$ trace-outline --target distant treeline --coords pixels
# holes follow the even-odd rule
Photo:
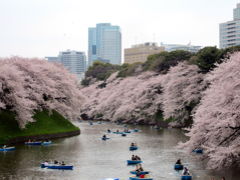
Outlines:
[[[226,59],[228,55],[236,51],[240,51],[240,46],[236,46],[224,49],[219,49],[214,46],[212,47],[205,47],[196,53],[192,53],[187,51],[182,50],[178,50],[170,52],[165,51],[158,54],[150,55],[144,63],[138,62],[131,64],[114,65],[109,63],[104,63],[100,61],[94,62],[92,66],[90,66],[86,73],[86,78],[82,81],[82,85],[88,86],[92,79],[99,80],[105,80],[113,73],[118,71],[118,77],[125,77],[138,75],[145,71],[152,71],[156,72],[160,74],[166,74],[170,67],[176,65],[182,61],[187,61],[191,64],[197,65],[200,69],[202,73],[206,73],[210,71],[215,67],[216,63],[220,64],[225,57]]]

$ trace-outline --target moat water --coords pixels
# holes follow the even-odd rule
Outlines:
[[[181,130],[175,129],[162,129],[158,130],[147,126],[130,126],[127,128],[137,128],[142,131],[129,134],[125,137],[117,134],[107,134],[106,129],[117,130],[124,130],[123,126],[110,123],[104,123],[100,124],[96,123],[92,126],[85,122],[82,123],[77,123],[81,130],[81,135],[69,138],[54,140],[52,145],[48,146],[35,146],[17,145],[15,151],[9,152],[0,152],[0,179],[13,180],[90,180],[102,180],[106,178],[118,178],[121,180],[126,180],[132,175],[128,172],[136,168],[133,166],[127,166],[126,161],[131,158],[132,154],[140,156],[143,161],[142,167],[146,170],[151,171],[151,177],[155,180],[180,180],[180,173],[173,169],[174,164],[178,158],[181,158],[183,163],[188,167],[193,176],[193,180],[211,180],[211,178],[216,178],[213,180],[220,180],[221,176],[225,176],[227,180],[240,180],[240,172],[223,171],[217,172],[206,170],[204,162],[199,161],[198,155],[189,155],[184,151],[176,147],[178,142],[187,140],[187,138]],[[63,161],[67,164],[74,165],[74,170],[58,170],[42,169],[39,164],[46,160],[54,160]],[[130,152],[128,148],[131,142],[136,142],[140,148],[136,151]],[[101,140],[102,134],[106,134],[110,139],[106,141]]]

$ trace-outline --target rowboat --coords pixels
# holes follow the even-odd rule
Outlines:
[[[183,170],[183,167],[185,167],[181,164],[175,164],[174,167],[175,170]]]
[[[73,166],[71,165],[63,165],[51,164],[45,165],[43,162],[41,165],[41,168],[54,169],[59,169],[68,170],[72,170],[73,168]]]
[[[25,145],[42,145],[42,142],[40,141],[36,142],[25,142]]]
[[[124,132],[112,132],[115,134],[124,134]]]
[[[144,161],[138,160],[127,160],[127,164],[129,165],[142,163]]]
[[[153,180],[153,178],[147,178],[149,177],[144,178],[138,177],[129,177],[129,180]]]
[[[106,138],[102,137],[102,141],[103,139],[104,141],[109,139],[111,138],[105,137]]]
[[[0,148],[0,151],[5,151],[3,152],[7,151],[11,151],[17,149],[14,147],[6,147],[4,148]]]
[[[46,141],[42,142],[42,145],[48,145],[52,144],[52,141]]]
[[[145,174],[149,174],[151,172],[147,171],[139,171],[141,172],[134,171],[130,171],[131,174],[140,174],[138,175]]]
[[[137,150],[139,148],[136,146],[130,146],[129,149],[131,151]]]
[[[139,132],[139,129],[133,129],[132,132]]]
[[[185,176],[181,176],[181,180],[192,180],[192,176],[188,175],[183,175]]]

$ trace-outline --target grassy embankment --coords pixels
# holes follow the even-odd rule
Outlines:
[[[69,121],[55,111],[49,116],[48,112],[46,111],[40,112],[35,114],[33,118],[37,121],[36,122],[28,123],[24,129],[20,129],[16,120],[15,121],[15,117],[14,113],[6,111],[2,111],[0,114],[0,144],[2,144],[13,138],[27,136],[41,135],[52,134],[62,133],[75,131],[79,130],[79,128],[75,126]]]

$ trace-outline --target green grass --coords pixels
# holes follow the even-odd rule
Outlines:
[[[15,117],[14,113],[7,111],[3,111],[1,112],[0,113],[0,144],[4,144],[6,142],[10,139],[23,136],[30,136],[39,135],[52,134],[68,132],[79,130],[79,128],[75,126],[69,121],[62,116],[57,112],[55,110],[50,116],[47,111],[45,111],[39,112],[34,115],[34,120],[35,118],[36,122],[28,123],[24,129],[20,129],[16,120],[15,121]]]

